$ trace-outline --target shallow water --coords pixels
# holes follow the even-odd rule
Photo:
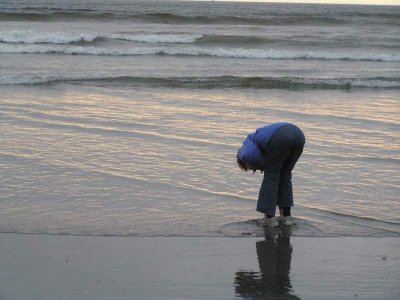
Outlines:
[[[264,23],[248,24],[253,6],[224,4],[219,12],[236,18],[217,18],[207,4],[182,3],[182,14],[188,17],[178,21],[153,20],[147,13],[144,21],[111,15],[105,20],[92,19],[93,13],[104,10],[108,5],[95,8],[90,16],[83,11],[73,23],[66,16],[48,19],[40,14],[33,21],[20,11],[1,23],[0,72],[0,165],[0,231],[100,235],[221,235],[220,228],[225,224],[257,218],[255,206],[262,175],[240,172],[235,163],[236,151],[247,134],[264,124],[281,121],[292,122],[303,128],[307,141],[304,153],[294,171],[295,195],[295,215],[311,226],[315,226],[326,235],[384,236],[400,234],[399,203],[399,75],[398,49],[393,42],[398,25],[393,17],[398,9],[362,7],[363,14],[352,6],[263,5],[282,14],[279,26]],[[312,18],[304,24],[287,24],[284,18],[296,12],[306,19],[311,9],[338,20],[345,10],[348,15],[345,23],[321,23]],[[320,39],[328,33],[339,41],[348,37],[348,29],[356,35],[364,33],[364,39],[355,38],[355,44],[348,49],[338,42],[336,51],[331,51],[332,43]],[[224,25],[194,18],[199,14],[225,21]],[[112,36],[129,30],[129,41]],[[30,10],[1,4],[1,10]],[[55,4],[48,14],[68,10]],[[164,13],[168,6],[154,6]],[[265,41],[273,33],[275,41]],[[365,22],[364,16],[372,18],[373,22]],[[355,13],[362,14],[356,21],[353,17]],[[276,56],[265,58],[266,52]],[[152,9],[142,3],[142,9]],[[379,43],[372,45],[379,35]]]
[[[2,105],[2,171],[2,231],[90,234],[171,235],[215,235],[223,224],[259,216],[254,211],[255,201],[262,175],[241,172],[235,164],[235,153],[245,134],[262,123],[286,120],[296,123],[303,129],[307,138],[305,151],[294,172],[295,192],[298,216],[309,220],[326,222],[334,212],[352,216],[357,223],[357,216],[398,223],[398,162],[396,145],[391,143],[398,136],[398,126],[395,121],[396,109],[387,109],[397,99],[388,93],[386,99],[364,100],[372,92],[311,91],[292,92],[275,90],[242,92],[235,90],[201,91],[181,89],[108,88],[59,85],[54,87],[12,87],[4,89]]]

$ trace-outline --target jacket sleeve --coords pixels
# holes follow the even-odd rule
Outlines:
[[[264,133],[265,129],[263,128],[259,128],[252,134],[250,134],[253,141],[258,147],[260,149],[261,153],[265,153],[268,141],[266,141],[266,138]]]
[[[249,134],[243,144],[240,150],[239,154],[239,158],[243,161],[249,164],[255,168],[259,170],[263,170],[265,162],[265,159],[260,148],[254,140],[254,134]]]

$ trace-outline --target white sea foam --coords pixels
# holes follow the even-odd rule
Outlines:
[[[213,56],[229,58],[269,59],[310,59],[333,60],[349,60],[360,61],[360,60],[396,62],[400,61],[400,55],[394,54],[372,53],[360,53],[337,51],[338,52],[318,51],[295,51],[270,49],[266,50],[256,49],[234,48],[218,48],[196,47],[192,46],[188,47],[168,47],[164,46],[146,47],[105,47],[89,46],[67,45],[34,45],[12,44],[2,44],[0,47],[0,53],[36,53],[40,54],[49,53],[74,54],[87,55],[111,55],[115,56],[130,55],[153,55],[157,54],[172,55],[205,56]]]
[[[130,41],[150,43],[193,43],[200,38],[204,36],[200,34],[140,34],[136,35],[120,34],[112,34],[105,37],[116,39],[121,39]]]
[[[41,43],[64,44],[78,42],[91,42],[98,37],[98,35],[89,33],[72,33],[56,31],[50,32],[24,31],[18,30],[13,30],[9,31],[0,31],[0,42],[11,43],[21,43],[32,44]]]
[[[54,80],[54,77],[47,76],[29,75],[0,75],[0,85],[10,85],[35,84],[46,83],[51,81]]]
[[[110,34],[90,33],[51,31],[40,31],[18,30],[12,30],[10,31],[0,31],[0,42],[7,43],[13,43],[36,44],[42,43],[55,44],[65,44],[81,42],[92,42],[96,39],[101,38],[125,40],[129,41],[149,43],[193,43],[204,35],[198,34],[166,34],[162,33],[146,34]]]

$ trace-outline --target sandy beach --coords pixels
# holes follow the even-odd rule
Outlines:
[[[399,299],[400,265],[400,240],[396,238],[348,238],[344,237],[330,238],[293,237],[245,238],[175,237],[102,237],[12,234],[0,234],[0,296],[1,300],[88,299]]]

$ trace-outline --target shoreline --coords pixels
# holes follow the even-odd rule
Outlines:
[[[400,278],[400,239],[393,237],[297,237],[285,236],[263,237],[134,237],[112,236],[78,236],[0,233],[0,294],[2,300],[27,299],[224,299],[264,299],[269,297],[283,299],[353,299],[357,297],[364,299],[398,299],[400,292],[398,285]]]

